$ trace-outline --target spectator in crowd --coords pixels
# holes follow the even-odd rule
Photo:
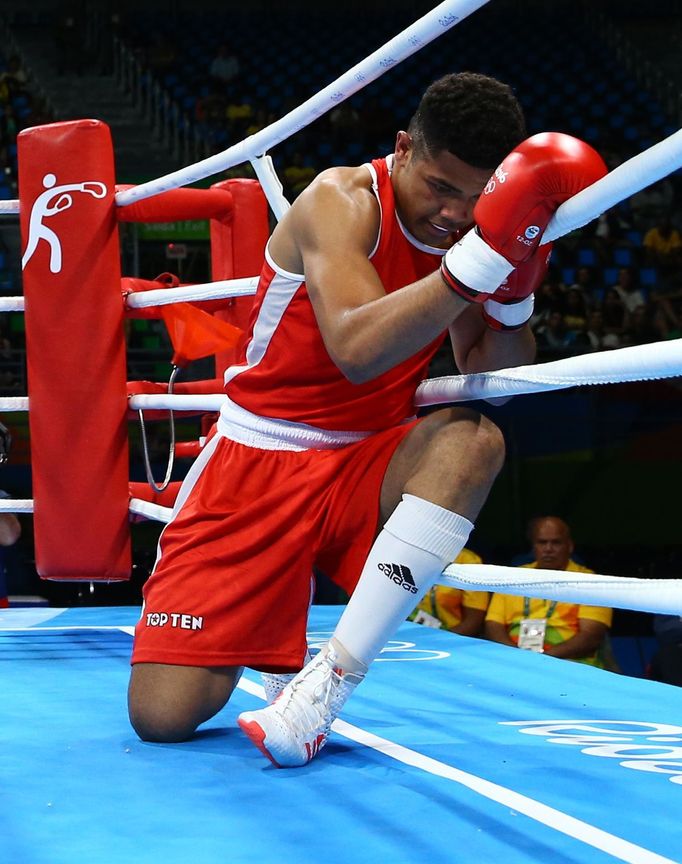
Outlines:
[[[592,305],[603,288],[598,278],[596,269],[592,266],[584,265],[577,268],[575,274],[575,281],[568,286],[568,290],[575,289],[580,291],[585,301],[588,305]]]
[[[534,332],[538,333],[542,328],[546,326],[551,314],[557,311],[561,316],[564,306],[564,295],[554,280],[546,278],[539,287],[536,293],[533,314],[530,320],[530,325]]]
[[[580,334],[584,334],[587,326],[588,312],[588,305],[584,294],[578,287],[571,287],[566,293],[566,300],[564,314],[564,323],[568,331],[576,335]]]
[[[624,338],[629,322],[628,312],[615,288],[607,289],[601,308],[603,328],[602,344],[604,348],[617,348],[622,346]]]
[[[682,338],[682,287],[679,282],[668,287],[660,289],[652,293],[652,302],[658,314],[659,328],[666,333],[664,338]]]
[[[634,345],[646,344],[668,338],[668,329],[663,312],[655,305],[651,304],[637,306],[630,316],[624,339],[627,344]]]
[[[233,99],[228,102],[225,114],[230,137],[233,140],[241,140],[245,135],[247,129],[252,122],[254,117],[255,111],[253,104],[245,98],[239,98],[235,95]]]
[[[592,234],[592,245],[602,266],[609,266],[612,261],[613,252],[616,247],[624,244],[624,233],[630,226],[621,219],[616,210],[612,209],[602,214],[583,230]]]
[[[240,72],[240,63],[238,57],[231,51],[226,43],[222,43],[218,48],[215,56],[211,62],[209,69],[209,75],[213,85],[223,91],[227,91],[233,87],[237,80]]]
[[[316,168],[304,156],[300,151],[295,151],[290,160],[285,167],[282,174],[286,196],[290,201],[297,197],[312,181],[318,173]]]
[[[7,59],[7,68],[0,76],[0,80],[7,85],[8,90],[10,97],[25,93],[28,85],[28,75],[23,67],[19,55],[13,54]]]
[[[586,335],[589,345],[589,350],[594,351],[599,351],[609,346],[604,346],[604,335],[603,314],[601,309],[593,309],[588,316],[588,322],[586,331]]]
[[[259,131],[275,122],[277,118],[274,112],[269,112],[263,107],[261,106],[256,108],[255,113],[246,129],[246,135],[248,136],[256,134]]]
[[[466,591],[442,585],[436,584],[427,592],[409,618],[417,623],[434,628],[441,628],[460,635],[477,636],[481,634],[489,599],[488,591]],[[460,564],[482,564],[482,558],[468,548],[464,548],[454,561]]]
[[[637,280],[634,268],[630,266],[619,268],[617,283],[612,287],[618,294],[628,313],[633,313],[637,306],[646,305],[647,299]]]
[[[662,275],[667,275],[680,268],[682,261],[682,237],[677,228],[673,225],[670,214],[666,213],[660,221],[646,232],[643,238],[643,245],[645,253],[645,263],[649,266],[657,267]]]
[[[538,327],[536,331],[538,350],[558,357],[567,356],[574,352],[575,340],[575,334],[568,330],[561,311],[553,311],[549,315],[545,324]]]
[[[605,667],[605,641],[612,622],[612,609],[528,597],[520,597],[495,593],[491,599],[486,617],[485,634],[490,640],[503,644],[600,667]],[[529,531],[535,559],[525,567],[587,573],[594,572],[571,559],[574,547],[569,526],[564,520],[554,516],[546,516],[532,520]]]

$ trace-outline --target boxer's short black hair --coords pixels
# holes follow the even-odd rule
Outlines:
[[[478,73],[462,72],[447,75],[433,82],[426,90],[408,127],[417,155],[434,156],[445,149],[473,167],[493,170],[527,135],[523,111],[510,86],[494,78]]]

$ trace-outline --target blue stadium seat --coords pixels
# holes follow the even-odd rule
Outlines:
[[[633,263],[633,251],[629,248],[615,248],[613,251],[613,264],[619,267],[630,267]]]
[[[643,267],[639,269],[639,278],[640,284],[644,287],[649,287],[656,286],[658,282],[658,272],[656,268],[652,267]]]
[[[577,262],[578,266],[595,266],[597,263],[597,257],[595,251],[592,249],[586,248],[578,249],[577,256]]]
[[[607,267],[603,269],[603,280],[605,287],[609,288],[616,284],[618,279],[618,273],[619,271],[617,267]]]

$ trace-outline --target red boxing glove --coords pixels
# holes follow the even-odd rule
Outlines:
[[[486,302],[517,265],[529,259],[538,247],[548,223],[559,205],[606,174],[607,168],[598,153],[586,143],[563,133],[542,133],[525,140],[507,156],[491,177],[474,209],[475,228],[445,254],[441,271],[444,279],[451,288],[471,302]]]
[[[501,331],[515,331],[524,326],[531,318],[534,307],[534,293],[544,280],[547,271],[553,244],[548,243],[535,253],[528,261],[521,263],[483,305],[483,317],[490,328]]]

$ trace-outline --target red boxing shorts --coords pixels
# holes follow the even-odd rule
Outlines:
[[[306,629],[314,565],[350,594],[354,589],[377,531],[380,493],[384,475],[395,449],[414,425],[415,421],[380,432],[340,449],[292,451],[255,449],[215,435],[192,467],[179,493],[177,513],[162,533],[156,567],[144,587],[143,613],[136,627],[132,663],[160,663],[196,666],[247,666],[265,671],[299,670],[306,652]]]

